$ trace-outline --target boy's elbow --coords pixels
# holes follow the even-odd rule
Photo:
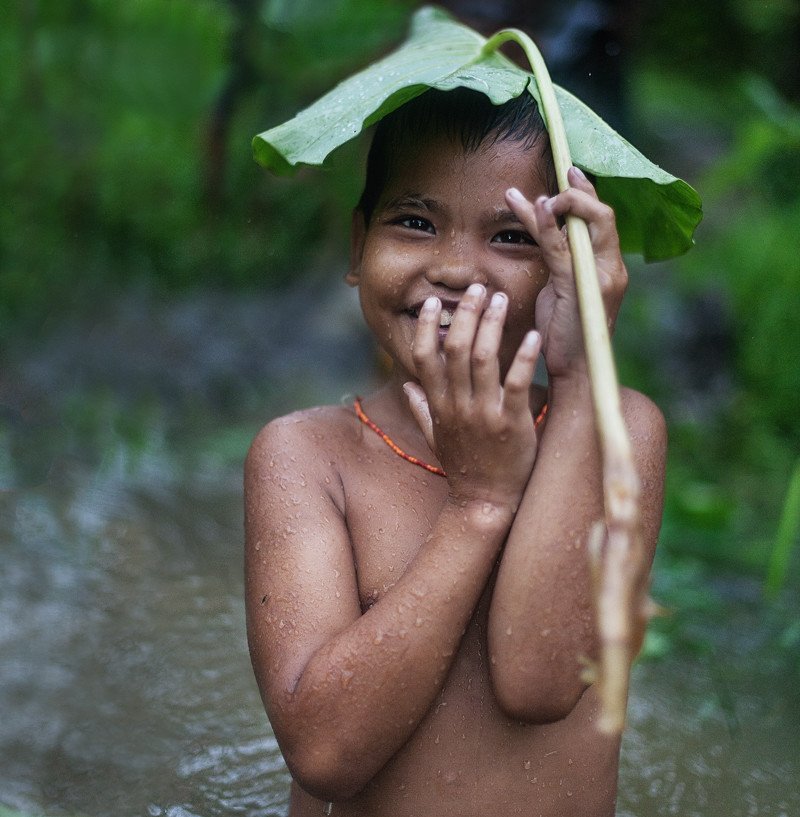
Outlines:
[[[521,676],[513,677],[507,673],[496,673],[492,679],[494,695],[501,710],[507,717],[513,720],[528,723],[542,724],[553,723],[564,719],[570,715],[577,705],[587,687],[579,678],[536,678],[532,676]]]
[[[293,779],[304,791],[321,800],[335,802],[347,800],[359,794],[371,779],[371,775],[365,768],[365,764],[346,761],[346,754],[334,744],[327,743],[323,745],[305,746],[299,751],[284,753],[286,762]]]

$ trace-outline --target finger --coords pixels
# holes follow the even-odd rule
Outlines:
[[[403,389],[408,399],[409,407],[414,418],[424,435],[429,448],[434,451],[433,423],[427,398],[423,389],[420,385],[412,382],[403,383]]]
[[[628,276],[621,254],[615,216],[613,209],[599,200],[589,182],[584,178],[584,185],[590,189],[565,191],[552,199],[553,215],[568,214],[574,215],[586,221],[597,263],[598,277],[611,326],[627,286]],[[576,174],[576,180],[581,181]]]
[[[495,292],[481,319],[472,351],[472,376],[473,392],[476,396],[497,397],[500,386],[500,365],[498,356],[509,298],[503,292]]]
[[[510,188],[506,193],[506,200],[511,208],[523,224],[530,231],[543,253],[545,260],[549,266],[554,259],[562,264],[570,259],[569,250],[565,234],[562,230],[553,211],[552,203],[553,199],[542,195],[533,202],[529,201],[517,188]]]
[[[512,210],[537,241],[538,228],[535,211],[532,202],[526,198],[519,189],[513,187],[506,190],[506,200]]]
[[[615,215],[613,209],[598,199],[593,189],[589,191],[575,187],[571,187],[550,199],[553,216],[560,219],[568,214],[582,218],[588,225],[593,247],[596,255],[620,255]]]
[[[453,396],[457,399],[470,399],[472,392],[471,353],[485,297],[485,288],[480,284],[471,284],[461,298],[444,342],[445,363],[448,380],[453,390]]]
[[[529,401],[530,388],[541,347],[541,336],[537,331],[531,330],[526,335],[522,342],[508,371],[503,386],[503,408],[512,414],[519,414],[525,411],[530,412]]]
[[[561,292],[570,287],[572,280],[572,256],[567,238],[566,231],[559,222],[553,208],[554,199],[541,196],[533,204],[533,208],[537,226],[537,233],[535,237],[542,251],[543,259],[551,274],[551,280],[557,292]]]
[[[441,307],[441,303],[437,297],[430,297],[423,303],[418,317],[416,330],[412,348],[412,358],[414,362],[417,376],[428,394],[441,392],[444,381],[444,372],[443,363],[439,351],[439,340],[438,336]]]
[[[569,167],[567,177],[569,182],[572,187],[583,191],[596,199],[598,199],[595,187],[580,168],[576,166]]]

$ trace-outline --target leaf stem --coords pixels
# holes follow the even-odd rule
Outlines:
[[[639,481],[633,464],[630,440],[622,416],[617,376],[588,227],[583,220],[574,216],[566,216],[568,239],[572,256],[595,418],[603,459],[603,485],[607,534],[600,572],[600,586],[594,591],[601,650],[597,683],[603,705],[601,729],[616,734],[623,730],[627,700],[628,676],[632,660],[634,620],[644,605],[642,597],[646,587],[646,560],[642,559],[642,546],[639,519]],[[530,64],[538,92],[541,112],[548,130],[559,190],[563,191],[569,187],[567,174],[572,162],[560,108],[550,76],[541,53],[529,36],[518,29],[504,29],[489,38],[482,49],[482,56],[488,55],[505,42],[513,41],[521,46]]]

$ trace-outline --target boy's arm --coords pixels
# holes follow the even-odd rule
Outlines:
[[[601,462],[591,400],[569,248],[556,218],[572,212],[585,220],[589,227],[606,308],[612,326],[627,282],[612,211],[598,201],[591,184],[574,169],[570,173],[572,188],[548,201],[527,202],[509,195],[509,202],[537,239],[552,274],[536,304],[536,325],[542,331],[549,378],[549,409],[536,463],[503,554],[491,606],[488,636],[495,692],[502,707],[512,716],[528,721],[552,721],[568,715],[587,686],[580,679],[581,659],[594,658],[596,645],[586,544],[592,524],[604,518]],[[646,549],[654,552],[661,517],[666,431],[660,411],[642,395],[627,391],[622,394],[622,412],[630,432],[635,462],[642,484],[642,523]]]
[[[513,510],[500,502],[445,503],[428,537],[400,579],[363,615],[360,607],[351,542],[343,512],[344,497],[336,493],[339,476],[315,443],[322,431],[311,421],[294,418],[269,424],[256,439],[247,458],[245,473],[246,519],[246,602],[249,644],[256,678],[278,742],[294,778],[309,792],[327,801],[346,798],[357,793],[410,737],[440,691],[470,617],[480,597],[513,519]]]
[[[488,630],[494,691],[502,708],[512,717],[533,722],[550,722],[570,714],[588,685],[580,679],[584,659],[595,659],[597,646],[587,543],[593,523],[604,519],[600,456],[588,389],[565,390],[551,389],[551,405],[533,473],[504,550],[493,595]],[[641,481],[641,508],[644,543],[651,558],[654,552],[661,518],[666,447],[666,431],[662,415],[652,402],[637,392],[622,391],[622,410],[630,433],[635,465]]]

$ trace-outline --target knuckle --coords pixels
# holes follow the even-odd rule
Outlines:
[[[527,387],[525,380],[518,371],[510,370],[507,376],[504,384],[504,388],[507,392],[516,394]]]
[[[446,355],[456,357],[464,355],[467,350],[467,345],[465,340],[457,335],[452,333],[450,333],[445,339],[443,346]]]
[[[612,207],[602,202],[598,201],[597,205],[599,213],[599,219],[611,226],[615,226],[616,222],[616,214]]]
[[[412,360],[416,363],[424,362],[427,358],[427,352],[420,343],[412,343],[411,352]]]

